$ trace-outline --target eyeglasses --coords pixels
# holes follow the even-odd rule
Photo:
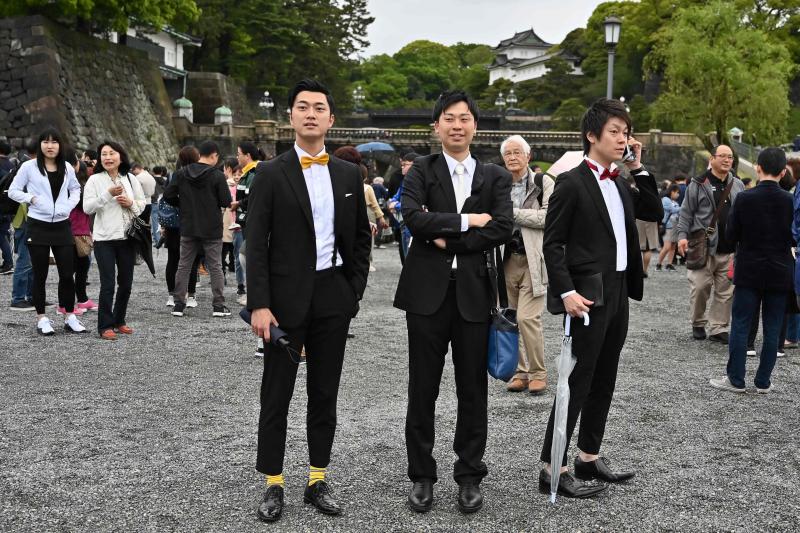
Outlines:
[[[725,160],[733,160],[735,156],[727,154],[723,154],[721,155],[716,155],[713,157]]]
[[[503,158],[508,158],[513,156],[513,157],[517,158],[521,157],[525,155],[525,153],[519,150],[515,150],[513,151],[505,152],[502,154]]]

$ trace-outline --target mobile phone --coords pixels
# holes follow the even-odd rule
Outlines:
[[[636,155],[630,145],[626,145],[625,147],[622,161],[625,162],[631,162],[636,160]]]

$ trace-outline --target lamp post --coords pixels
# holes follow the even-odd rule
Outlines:
[[[506,104],[506,101],[504,97],[502,92],[500,92],[497,97],[495,101],[495,105],[497,106],[500,113],[502,114],[504,108]]]
[[[259,102],[258,106],[265,112],[267,119],[270,119],[272,110],[275,106],[274,102],[270,95],[269,91],[265,91],[262,97]]]
[[[626,100],[624,96],[620,96],[619,101],[622,103],[626,110],[626,112],[630,113],[630,107],[627,105]]]
[[[352,91],[352,95],[354,104],[355,111],[358,113],[363,112],[363,104],[366,98],[363,88],[359,85],[357,88]]]
[[[606,98],[611,99],[613,92],[614,59],[616,47],[619,41],[622,20],[613,15],[606,18],[603,22],[605,30],[605,42],[608,48],[608,63],[607,86]]]
[[[518,102],[518,99],[513,88],[509,90],[509,93],[506,99],[506,101],[508,105],[508,108],[511,109],[515,107]]]

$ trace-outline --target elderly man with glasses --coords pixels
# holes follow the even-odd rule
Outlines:
[[[501,144],[501,153],[506,167],[512,175],[511,199],[513,204],[514,226],[511,241],[505,246],[504,261],[504,270],[510,306],[516,308],[521,336],[517,371],[507,388],[512,392],[527,391],[532,394],[542,394],[546,389],[546,371],[544,361],[544,348],[541,315],[544,309],[547,287],[547,275],[542,252],[544,228],[549,198],[554,188],[554,180],[544,174],[536,174],[529,168],[530,146],[520,135],[512,135]]]
[[[732,173],[734,157],[732,149],[726,145],[718,145],[712,150],[707,171],[702,175],[692,179],[686,190],[676,231],[678,238],[678,251],[685,256],[688,248],[688,237],[693,231],[710,228],[708,244],[708,260],[703,268],[688,271],[690,290],[690,311],[694,339],[702,340],[707,338],[706,325],[710,326],[707,339],[727,345],[729,338],[729,327],[733,294],[733,286],[727,275],[730,262],[735,251],[735,244],[726,237],[726,224],[731,206],[737,194],[745,189],[743,182]],[[717,206],[721,206],[715,224],[712,224]],[[711,302],[707,314],[706,309],[710,298]]]

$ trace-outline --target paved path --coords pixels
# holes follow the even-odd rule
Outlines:
[[[352,327],[357,337],[350,342],[342,381],[337,438],[331,467],[335,493],[346,509],[344,517],[319,516],[301,502],[307,466],[304,424],[305,382],[300,378],[291,411],[286,468],[288,504],[280,524],[260,524],[253,513],[263,489],[263,479],[254,469],[261,362],[252,357],[254,341],[238,318],[212,319],[207,277],[197,295],[201,306],[181,320],[167,314],[163,279],[154,280],[138,267],[129,318],[136,334],[113,343],[100,341],[95,335],[40,338],[34,335],[33,313],[0,312],[0,531],[537,531],[796,531],[800,526],[800,457],[796,444],[800,429],[800,354],[796,350],[776,364],[774,394],[737,396],[708,388],[707,379],[723,374],[727,351],[720,345],[689,340],[685,272],[654,274],[647,280],[645,302],[632,304],[631,325],[603,450],[621,466],[636,468],[638,475],[629,485],[613,487],[595,501],[560,500],[554,508],[537,491],[538,456],[554,387],[543,397],[506,393],[502,382],[490,382],[489,440],[486,459],[490,472],[483,485],[487,505],[479,514],[466,517],[457,512],[452,474],[455,403],[452,363],[447,363],[438,407],[436,456],[441,470],[433,512],[417,516],[405,507],[407,483],[403,431],[407,381],[405,318],[390,305],[399,270],[396,247],[374,251],[379,271],[372,275],[362,311]],[[546,317],[546,349],[549,369],[560,342],[560,324],[551,316]],[[11,277],[0,278],[0,302],[9,302]],[[100,285],[93,266],[89,294],[96,295]],[[93,332],[97,319],[90,315],[84,322]],[[55,298],[55,283],[50,283],[49,298]],[[165,255],[156,260],[162,273]]]

